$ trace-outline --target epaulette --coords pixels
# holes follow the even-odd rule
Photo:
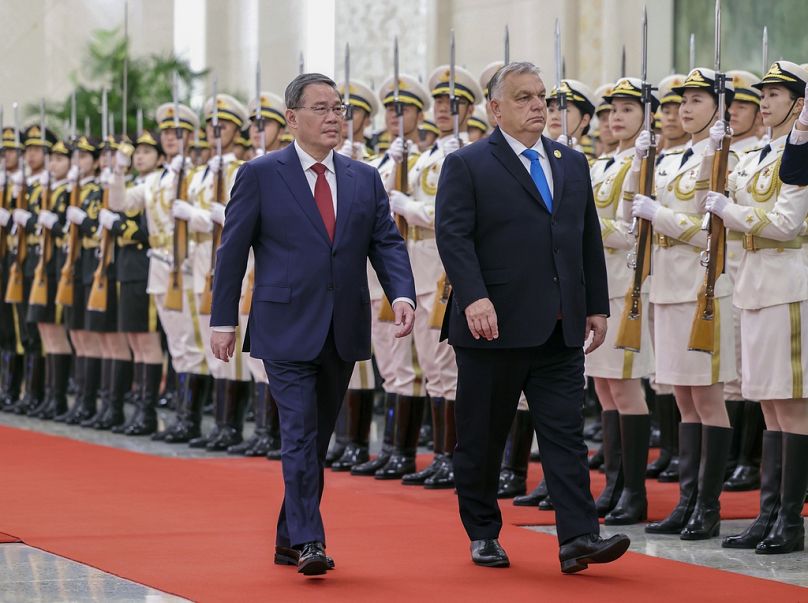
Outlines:
[[[670,151],[663,150],[662,153],[666,156],[670,156],[674,155],[683,154],[685,151],[685,149],[678,149]]]

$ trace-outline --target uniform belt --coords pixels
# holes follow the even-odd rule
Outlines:
[[[205,242],[212,241],[212,234],[210,233],[195,233],[194,235],[194,239],[197,243],[201,243]]]
[[[131,246],[138,245],[141,249],[143,244],[139,241],[130,239],[125,239],[118,237],[116,241],[117,245],[122,248]]]
[[[26,244],[29,246],[36,246],[40,244],[41,240],[39,236],[31,234],[30,234],[26,236]]]
[[[779,251],[786,249],[801,249],[803,242],[801,237],[786,241],[781,241],[745,234],[743,238],[743,248],[748,251],[753,252],[765,249],[775,249]]]
[[[154,234],[149,236],[149,243],[150,247],[155,248],[166,248],[170,247],[173,243],[173,236],[166,234]]]
[[[100,242],[97,240],[84,237],[81,239],[83,249],[95,249],[100,246]]]
[[[654,242],[657,246],[662,248],[666,248],[678,245],[686,245],[687,243],[671,237],[662,234],[654,233]]]
[[[414,225],[410,225],[408,229],[408,239],[415,241],[435,238],[435,230]]]
[[[739,231],[727,230],[727,240],[737,241],[742,242],[744,239],[744,233],[738,232]]]

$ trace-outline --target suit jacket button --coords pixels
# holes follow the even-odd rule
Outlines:
[[[557,276],[553,277],[553,283],[558,283],[559,281],[559,280]]]
[[[555,247],[553,251],[557,254],[559,252],[559,248],[557,247]]]
[[[329,292],[334,290],[334,286],[331,284],[329,284],[327,288]]]

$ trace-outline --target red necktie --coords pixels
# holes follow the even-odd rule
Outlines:
[[[325,176],[326,166],[320,163],[316,163],[310,167],[317,174],[317,178],[314,189],[314,198],[329,237],[333,243],[335,229],[335,216],[332,193],[331,189]]]

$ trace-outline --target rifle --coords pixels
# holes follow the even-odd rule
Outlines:
[[[177,311],[181,311],[183,307],[183,281],[182,268],[188,253],[188,226],[186,220],[174,219],[173,246],[173,261],[170,269],[168,286],[164,304],[166,309]],[[187,184],[185,180],[185,158],[184,137],[180,123],[179,112],[178,89],[177,76],[175,72],[173,86],[173,95],[175,131],[179,144],[180,155],[182,159],[181,165],[176,177],[176,200],[187,199]]]
[[[350,101],[350,45],[346,43],[344,60],[345,82],[344,87],[343,102],[346,108],[345,119],[347,134],[347,139],[351,144],[352,154],[353,156],[353,144],[354,140],[353,123],[353,107]]]
[[[633,281],[625,296],[624,307],[614,347],[639,352],[641,347],[642,319],[642,286],[651,269],[652,233],[652,223],[642,218],[632,224],[631,231],[636,234],[636,242],[634,250],[629,254],[627,261],[628,267],[634,271]],[[641,194],[648,196],[654,196],[654,180],[656,149],[656,141],[651,122],[651,110],[652,86],[647,80],[647,14],[644,8],[642,23],[643,54],[642,71],[642,99],[644,107],[644,129],[648,130],[651,136],[651,144],[645,157],[642,162],[639,186]]]
[[[17,247],[15,259],[10,268],[5,299],[6,303],[23,303],[23,265],[27,254],[26,237],[27,233],[24,228],[17,228]],[[22,182],[16,206],[22,209],[28,209],[28,194],[25,173],[25,164],[20,149],[20,128],[18,103],[13,104],[15,127],[15,141],[22,178]]]
[[[8,171],[6,161],[3,159],[3,185],[0,189],[0,207],[9,211],[10,200],[8,197]],[[7,253],[8,245],[6,232],[0,230],[0,262],[4,259]],[[3,133],[3,107],[0,105],[0,133]]]
[[[99,250],[99,261],[94,274],[86,308],[91,311],[106,312],[108,307],[108,295],[109,285],[108,268],[112,261],[114,238],[109,230],[103,228]],[[104,89],[102,95],[102,137],[104,141],[104,151],[107,156],[107,166],[111,166],[113,161],[111,140],[114,136],[114,132],[110,127],[114,122],[109,118],[113,117],[108,113],[107,89]],[[109,186],[107,182],[102,189],[102,209],[109,209]]]
[[[52,256],[51,231],[43,227],[40,242],[40,256],[36,267],[31,290],[29,296],[29,305],[46,306],[48,301],[47,265]],[[48,185],[40,188],[40,208],[44,211],[50,210],[51,200],[50,179],[48,179]],[[40,129],[45,137],[44,97],[40,103]],[[45,152],[45,172],[49,173],[49,154]]]
[[[74,302],[74,265],[79,253],[79,244],[80,238],[78,226],[70,222],[68,236],[67,257],[61,272],[56,294],[56,303],[65,306],[72,306]],[[78,167],[78,157],[76,123],[76,97],[74,91],[71,102],[71,121],[72,161],[73,166]],[[77,168],[75,180],[72,184],[70,200],[70,207],[80,207],[80,176]]]
[[[561,118],[562,134],[567,141],[566,145],[571,146],[572,142],[569,138],[568,134],[567,119],[567,99],[566,92],[562,87],[562,83],[564,68],[562,64],[561,37],[560,22],[558,17],[555,22],[555,51],[556,85],[558,108],[561,113]]]
[[[726,231],[722,219],[715,214],[707,213],[703,227],[708,233],[707,248],[702,254],[700,262],[705,268],[705,279],[698,296],[697,308],[691,330],[688,350],[706,352],[711,354],[715,352],[715,342],[717,314],[715,304],[715,285],[718,278],[724,271],[726,252]],[[713,157],[710,190],[726,194],[726,188],[729,152],[731,143],[731,133],[727,122],[721,146]],[[716,0],[715,17],[715,91],[718,97],[718,115],[724,120],[726,108],[726,75],[720,72],[721,52],[720,0]]]
[[[200,298],[199,313],[203,315],[210,315],[212,305],[212,290],[215,271],[217,250],[221,241],[222,226],[213,221],[212,228],[212,238],[210,267],[205,279],[205,285]],[[217,79],[214,77],[213,88],[213,104],[212,123],[215,139],[217,156],[220,158],[218,170],[214,175],[214,202],[224,204],[224,172],[221,159],[222,155],[221,130],[217,112]]]

